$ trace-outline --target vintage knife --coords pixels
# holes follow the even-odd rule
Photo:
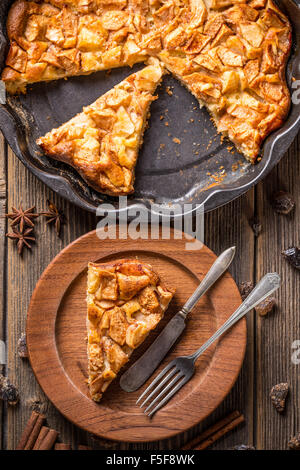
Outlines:
[[[143,385],[164,358],[170,349],[186,327],[186,318],[188,314],[207,291],[219,278],[227,269],[230,265],[235,255],[235,247],[231,247],[222,253],[215,261],[203,280],[183,307],[170,321],[148,349],[120,378],[120,387],[127,392],[131,392],[136,390]]]

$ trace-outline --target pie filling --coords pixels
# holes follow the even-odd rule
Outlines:
[[[98,99],[75,117],[57,129],[53,130],[37,141],[47,155],[58,160],[66,162],[75,168],[89,184],[99,191],[113,195],[124,195],[133,192],[134,170],[138,155],[138,151],[141,144],[151,102],[156,99],[153,95],[157,86],[161,79],[163,71],[158,59],[150,58],[151,65],[130,76]]]
[[[209,111],[218,131],[228,136],[249,161],[255,162],[263,141],[269,133],[281,126],[288,112],[290,101],[289,93],[285,80],[285,67],[291,44],[291,30],[288,18],[269,0],[53,0],[33,1],[17,0],[8,14],[7,29],[10,42],[10,47],[2,77],[11,93],[24,90],[27,84],[118,67],[144,61],[150,56],[156,56],[182,82]]]
[[[88,382],[91,398],[96,401],[100,401],[102,395],[121,369],[128,361],[132,352],[144,341],[150,331],[154,329],[162,318],[174,294],[173,290],[167,289],[162,283],[159,277],[150,265],[141,263],[136,260],[123,259],[107,264],[101,264],[89,263],[88,270],[87,296],[88,368]]]

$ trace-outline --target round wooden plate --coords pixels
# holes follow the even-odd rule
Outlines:
[[[174,239],[171,232],[171,240],[137,240],[100,240],[94,231],[83,236],[64,249],[51,263],[43,273],[34,291],[28,311],[27,326],[27,338],[30,361],[38,382],[48,397],[62,414],[76,425],[96,435],[110,439],[133,442],[144,442],[168,438],[197,424],[215,409],[226,396],[235,382],[243,361],[246,344],[246,323],[244,318],[222,338],[208,349],[197,361],[195,376],[150,420],[135,403],[139,395],[149,383],[151,379],[137,392],[127,393],[120,389],[118,377],[111,385],[99,405],[90,399],[86,383],[87,373],[85,309],[87,263],[137,257],[142,261],[151,264],[168,286],[176,288],[176,293],[164,318],[158,327],[134,353],[128,366],[141,355],[169,320],[190,296],[206,273],[216,257],[206,246],[197,251],[185,249],[186,239]],[[193,353],[231,315],[241,302],[239,291],[231,275],[227,272],[201,300],[190,315],[183,335],[168,355],[160,368],[164,367],[175,356]]]

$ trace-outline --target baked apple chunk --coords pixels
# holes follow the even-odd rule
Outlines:
[[[150,265],[142,263],[136,260],[123,259],[111,263],[101,264],[89,263],[88,270],[87,298],[88,366],[88,382],[91,398],[98,402],[109,385],[129,359],[131,354],[145,339],[150,331],[154,329],[162,318],[174,294],[173,290],[167,289],[162,283],[159,277]]]
[[[146,125],[151,102],[157,98],[153,95],[163,75],[163,69],[157,59],[152,58],[148,60],[153,64],[130,76],[105,94],[75,117],[57,129],[53,130],[37,141],[47,155],[53,158],[64,162],[74,167],[88,183],[98,191],[116,196],[129,194],[133,191],[134,171],[138,155],[138,150],[142,143],[144,130]]]

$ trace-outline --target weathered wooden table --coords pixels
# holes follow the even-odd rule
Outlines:
[[[46,413],[49,426],[59,431],[62,440],[76,448],[78,444],[87,444],[95,448],[109,447],[127,449],[178,449],[181,444],[229,412],[237,409],[244,413],[246,420],[245,424],[215,444],[213,449],[229,449],[238,444],[254,444],[257,449],[286,449],[290,436],[300,431],[300,365],[294,364],[291,359],[293,342],[300,339],[300,274],[282,258],[281,251],[300,242],[300,147],[298,138],[280,163],[265,180],[239,199],[207,215],[205,221],[205,243],[218,254],[228,246],[237,245],[237,253],[231,271],[237,283],[249,280],[257,281],[267,271],[277,271],[282,277],[282,287],[277,294],[278,308],[266,317],[260,317],[252,313],[248,317],[248,346],[243,368],[235,386],[227,398],[209,418],[195,429],[170,441],[136,446],[126,444],[118,445],[96,440],[64,419],[46,398],[37,383],[27,360],[20,359],[17,353],[17,342],[25,327],[26,313],[31,294],[38,279],[50,261],[61,249],[81,235],[95,228],[97,218],[59,198],[26,170],[0,136],[0,338],[6,342],[8,359],[5,372],[20,390],[21,400],[17,407],[0,407],[0,449],[14,449],[33,408]],[[37,223],[37,242],[32,251],[24,250],[23,258],[19,257],[13,243],[5,237],[7,222],[3,216],[7,210],[21,202],[25,208],[35,205],[38,211],[45,210],[47,197],[65,212],[68,222],[63,228],[61,238],[40,218]],[[296,209],[291,216],[277,215],[271,207],[270,198],[273,192],[279,189],[289,190],[296,200]],[[269,393],[272,386],[282,381],[290,383],[290,393],[286,413],[282,416],[277,413],[270,402]],[[254,215],[262,225],[262,233],[256,238],[248,222]]]

